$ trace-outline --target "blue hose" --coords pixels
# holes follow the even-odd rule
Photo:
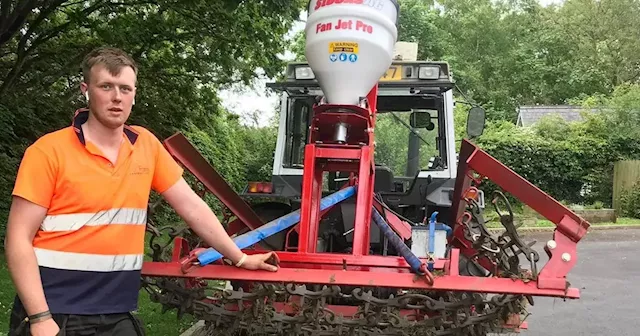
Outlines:
[[[427,267],[429,271],[433,271],[434,269],[434,259],[433,257],[435,253],[435,234],[436,218],[438,214],[437,210],[436,212],[433,212],[430,218],[429,225],[429,236],[428,247],[429,259],[427,263]]]
[[[390,226],[386,222],[374,206],[372,212],[372,218],[375,223],[380,229],[395,249],[400,253],[410,266],[413,272],[423,275],[422,264],[420,260],[409,248],[395,232],[393,232]]]
[[[238,236],[233,239],[234,243],[241,249],[251,246],[266,238],[293,226],[300,221],[300,209],[272,221],[242,235]],[[324,210],[354,195],[357,187],[351,186],[325,197],[320,200],[320,211]],[[219,252],[212,248],[208,248],[197,256],[198,261],[201,266],[209,264],[218,260],[223,257]]]

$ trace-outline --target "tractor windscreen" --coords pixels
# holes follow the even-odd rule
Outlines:
[[[419,171],[442,170],[446,168],[446,141],[444,121],[444,104],[441,96],[388,96],[380,95],[378,99],[378,109],[375,134],[376,140],[375,163],[390,168],[394,176],[414,177]],[[315,97],[307,95],[289,97],[286,122],[286,128],[287,140],[284,153],[283,164],[285,168],[298,168],[302,167],[304,156],[304,147],[307,142],[307,133],[310,121],[309,116],[312,112]]]

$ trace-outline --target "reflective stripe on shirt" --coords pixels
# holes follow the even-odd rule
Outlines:
[[[57,269],[82,271],[105,272],[140,270],[143,262],[143,254],[127,255],[103,255],[80,253],[65,252],[50,250],[39,248],[34,248],[36,256],[39,266],[47,267]]]
[[[95,226],[113,224],[146,225],[147,209],[123,208],[117,208],[95,213],[84,213],[68,214],[50,215],[45,218],[41,226],[41,230],[50,232],[61,231],[70,231],[77,230],[83,226]]]

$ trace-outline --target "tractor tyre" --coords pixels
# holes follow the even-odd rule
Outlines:
[[[277,202],[265,202],[252,205],[251,207],[254,212],[263,220],[265,224],[271,221],[286,215],[292,212],[292,207],[288,204]],[[265,249],[277,251],[284,251],[285,240],[288,229],[277,233],[274,235],[266,238],[259,243]]]

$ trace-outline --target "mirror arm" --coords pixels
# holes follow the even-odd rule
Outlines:
[[[422,141],[426,144],[429,144],[426,140],[421,137],[420,134],[415,131],[411,126],[407,124],[393,112],[389,112],[397,121],[401,123],[412,133]]]
[[[471,106],[472,107],[481,107],[480,104],[468,102],[463,100],[456,100],[455,103],[459,103]]]

